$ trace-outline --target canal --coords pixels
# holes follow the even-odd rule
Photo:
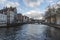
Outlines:
[[[25,25],[14,27],[16,28],[10,27],[12,28],[0,28],[0,40],[60,40],[60,29],[54,28],[55,27],[50,27],[46,25],[40,24],[25,24]]]

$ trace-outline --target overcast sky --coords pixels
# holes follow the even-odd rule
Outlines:
[[[17,11],[18,13],[22,13],[22,14],[27,16],[30,17],[38,19],[42,19],[42,15],[44,15],[44,12],[46,8],[49,4],[52,5],[56,3],[57,2],[59,2],[60,4],[60,1],[58,0],[0,0],[0,8],[1,10],[4,6],[11,7],[9,6],[17,7]]]

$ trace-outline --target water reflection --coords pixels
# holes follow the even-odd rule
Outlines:
[[[46,26],[48,25],[44,25],[40,24],[42,25],[38,24],[28,24],[20,26],[13,28],[14,27],[8,28],[0,28],[0,40],[60,40],[59,36],[60,38],[60,29],[55,28],[51,27]]]
[[[48,34],[47,32],[48,36],[49,38],[50,36],[51,40],[60,40],[60,29],[59,28],[49,27]]]
[[[39,39],[39,40],[41,39],[41,40],[44,39],[42,37],[43,36],[43,33],[45,30],[46,26],[43,25],[31,25],[30,23],[29,25],[25,25],[23,26],[23,29],[17,32],[18,33],[17,35],[17,38],[20,37],[19,40],[36,40]],[[18,32],[20,32],[20,33],[18,33]],[[19,34],[20,36],[18,36]],[[42,27],[41,27],[42,26]],[[44,27],[44,28],[43,27]],[[41,38],[42,38],[42,39]]]
[[[7,28],[9,29],[5,28],[0,28],[0,40],[14,40],[15,36],[15,32],[13,28]]]

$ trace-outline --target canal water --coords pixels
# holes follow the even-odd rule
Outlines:
[[[10,27],[12,28],[0,28],[0,40],[60,40],[60,29],[54,28],[55,27],[50,27],[46,25],[40,24],[25,24],[25,25],[14,27],[16,28]]]

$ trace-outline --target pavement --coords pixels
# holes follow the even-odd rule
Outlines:
[[[56,24],[44,23],[46,25],[57,28],[60,28],[60,25]]]

